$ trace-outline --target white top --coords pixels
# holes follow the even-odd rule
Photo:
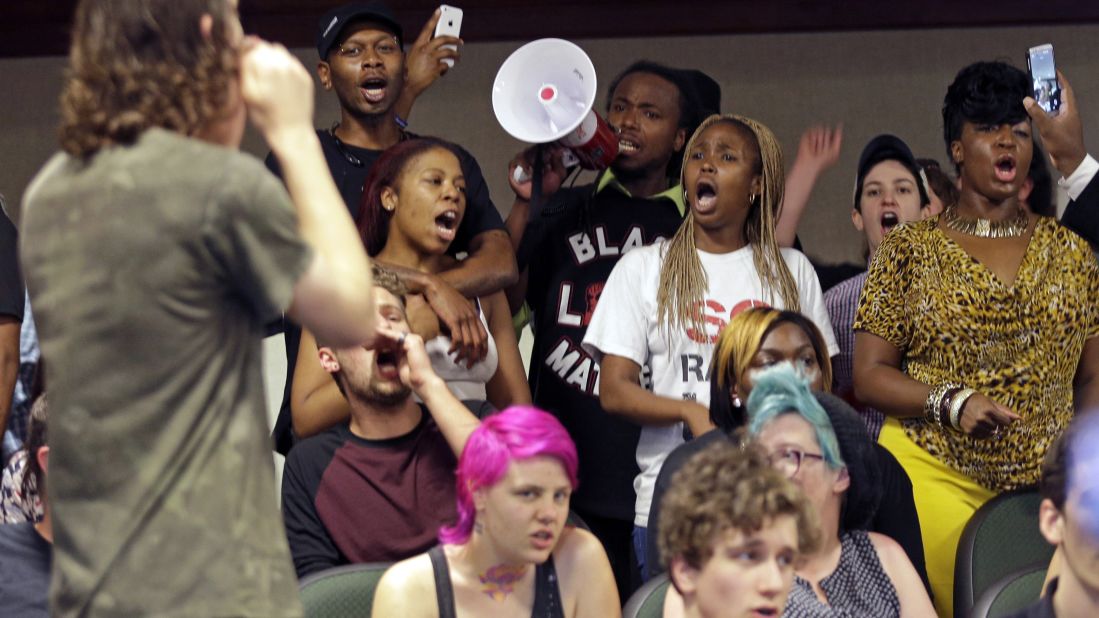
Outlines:
[[[446,382],[448,389],[460,400],[487,400],[485,385],[496,373],[498,366],[498,351],[479,300],[477,304],[478,314],[487,334],[488,351],[485,357],[467,370],[465,361],[456,364],[448,351],[452,345],[452,340],[442,333],[424,344],[435,373]]]
[[[1099,163],[1089,153],[1074,172],[1067,178],[1062,178],[1058,181],[1058,185],[1066,191],[1071,200],[1076,200],[1088,185],[1099,170]]]
[[[704,406],[709,406],[709,369],[715,342],[721,330],[736,313],[753,306],[785,307],[778,292],[766,293],[755,267],[750,246],[725,254],[698,252],[710,284],[703,309],[706,332],[701,336],[690,328],[666,329],[657,323],[657,295],[662,257],[668,241],[633,250],[619,261],[608,279],[585,336],[583,347],[599,361],[607,354],[624,357],[651,369],[651,385],[647,384],[642,370],[642,384],[658,395],[696,401]],[[654,485],[664,460],[673,449],[683,442],[683,422],[668,426],[643,426],[637,450],[637,461],[641,471],[634,483],[636,493],[635,526],[646,527]],[[782,255],[797,284],[802,312],[814,322],[821,331],[831,357],[839,353],[816,274],[805,256],[794,249],[782,249]]]

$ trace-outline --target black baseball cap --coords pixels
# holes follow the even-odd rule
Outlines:
[[[370,21],[375,22],[392,31],[396,37],[398,44],[403,46],[403,31],[393,12],[382,1],[375,2],[346,4],[333,9],[325,14],[321,19],[318,26],[316,45],[319,56],[322,60],[326,60],[330,51],[337,43],[347,25],[356,21]]]
[[[930,203],[926,176],[921,166],[917,162],[912,152],[905,142],[895,135],[884,134],[874,137],[866,146],[859,157],[854,195],[854,208],[858,211],[861,193],[866,174],[877,164],[887,160],[895,160],[911,172],[916,180],[920,197],[920,204],[922,208]]]

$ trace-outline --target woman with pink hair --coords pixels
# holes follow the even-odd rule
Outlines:
[[[426,553],[398,563],[388,570],[378,585],[372,615],[452,618],[458,614],[508,617],[561,618],[620,615],[620,603],[608,559],[598,539],[585,530],[566,525],[570,495],[577,485],[577,457],[575,447],[566,430],[552,415],[532,407],[514,406],[486,418],[469,439],[462,454],[456,475],[458,520],[454,526],[440,530],[440,546]]]

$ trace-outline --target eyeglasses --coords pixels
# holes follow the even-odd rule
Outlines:
[[[772,467],[781,473],[787,478],[792,478],[797,475],[804,460],[815,460],[824,461],[824,457],[820,454],[809,453],[796,449],[788,448],[772,454],[769,457]]]
[[[337,45],[336,52],[340,58],[352,61],[359,61],[364,57],[367,51],[367,46],[372,47],[375,54],[380,57],[389,57],[401,53],[401,48],[396,37],[394,36],[381,39],[373,43],[372,46],[354,42],[347,42]]]

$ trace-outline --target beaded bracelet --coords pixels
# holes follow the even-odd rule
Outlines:
[[[965,404],[971,396],[978,392],[971,388],[965,388],[954,394],[950,401],[950,407],[949,422],[951,427],[957,431],[961,431],[960,420],[962,410]]]

